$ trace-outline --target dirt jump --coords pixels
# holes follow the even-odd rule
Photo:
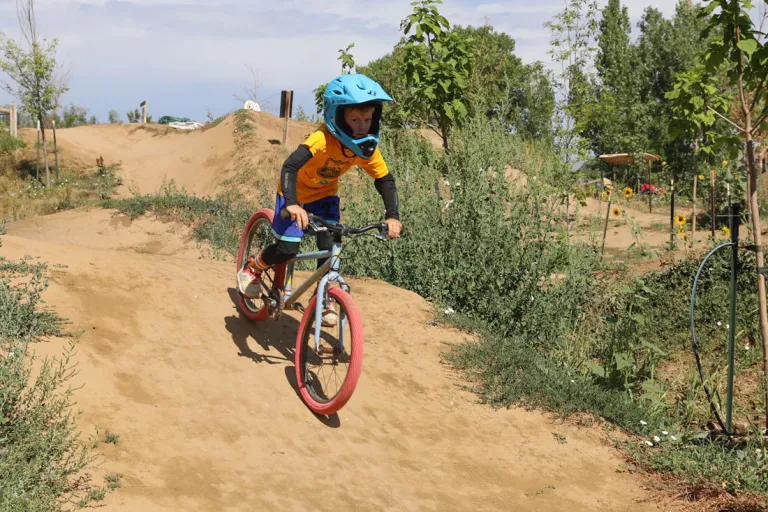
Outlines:
[[[235,306],[235,264],[202,258],[186,227],[145,217],[134,219],[95,207],[10,223],[0,251],[7,259],[35,255],[51,265],[45,301],[83,333],[77,346],[76,406],[83,435],[108,431],[120,435],[117,444],[101,443],[102,462],[93,475],[98,483],[106,473],[123,473],[122,485],[104,500],[105,511],[376,510],[603,511],[661,511],[652,501],[645,477],[622,470],[623,460],[599,427],[584,428],[553,420],[545,414],[514,409],[492,409],[463,388],[458,375],[441,361],[441,353],[466,340],[466,334],[433,324],[432,306],[416,294],[373,280],[349,279],[365,325],[365,349],[362,374],[352,399],[339,413],[323,418],[310,412],[298,396],[293,357],[299,312],[284,314],[280,320],[253,324],[241,317]],[[121,175],[142,192],[152,192],[166,175],[182,180],[200,194],[210,192],[225,172],[233,146],[230,120],[204,132],[164,136],[126,126],[91,126],[58,131],[63,158],[122,160]],[[271,140],[281,138],[281,121],[261,113],[255,144],[272,152]],[[54,339],[33,346],[37,354],[60,355],[65,341]],[[290,143],[296,145],[312,126],[292,126]]]

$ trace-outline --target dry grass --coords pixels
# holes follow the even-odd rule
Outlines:
[[[13,221],[36,215],[44,215],[73,208],[109,197],[120,182],[116,174],[117,166],[96,167],[80,172],[62,169],[58,179],[52,175],[51,187],[46,187],[34,177],[34,166],[20,156],[4,155],[0,157],[0,221]]]

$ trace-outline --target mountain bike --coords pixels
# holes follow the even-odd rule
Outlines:
[[[333,234],[333,244],[330,250],[303,253],[262,273],[260,279],[261,297],[247,298],[238,292],[237,305],[242,315],[252,322],[260,322],[270,319],[278,320],[284,310],[292,309],[303,312],[296,339],[295,359],[296,377],[301,398],[312,411],[318,414],[329,415],[341,409],[351,397],[360,376],[363,353],[363,325],[358,308],[351,295],[351,290],[339,271],[343,238],[371,235],[385,242],[389,237],[386,223],[377,223],[357,228],[341,224],[330,223],[308,212],[310,230],[316,232],[327,231]],[[250,258],[254,258],[260,250],[276,241],[272,231],[274,210],[262,207],[250,216],[241,237],[236,263],[238,271],[246,266]],[[294,266],[297,262],[329,258],[294,290],[293,285]],[[322,327],[322,308],[332,303],[337,306],[338,320],[334,327]],[[317,282],[319,286],[305,307],[297,300]],[[280,213],[285,218],[290,215],[284,208]],[[339,287],[328,286],[335,282]]]

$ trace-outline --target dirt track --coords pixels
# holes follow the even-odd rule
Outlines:
[[[233,303],[234,265],[199,258],[199,250],[184,240],[185,228],[148,219],[131,220],[104,210],[74,211],[9,224],[0,254],[13,259],[28,254],[67,268],[50,268],[51,285],[43,297],[84,332],[78,347],[79,374],[74,381],[85,386],[76,393],[84,433],[93,433],[95,424],[120,435],[119,443],[99,446],[105,461],[96,474],[123,473],[122,487],[107,497],[105,510],[391,510],[642,511],[659,509],[644,501],[643,478],[620,471],[620,458],[599,432],[555,423],[542,414],[513,410],[497,410],[475,403],[475,396],[460,389],[454,373],[440,362],[440,353],[465,339],[459,332],[427,325],[432,318],[430,306],[417,295],[377,281],[350,280],[365,326],[365,352],[362,375],[355,394],[344,409],[330,418],[315,417],[297,397],[292,355],[298,315],[286,315],[280,321],[254,325],[240,318]],[[39,353],[59,354],[63,343],[55,340],[35,346]],[[135,167],[126,160],[125,173]],[[140,166],[152,166],[149,156]]]

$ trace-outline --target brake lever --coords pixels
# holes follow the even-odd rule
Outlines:
[[[382,228],[378,233],[373,235],[375,237],[383,241],[387,241],[389,237],[388,236],[388,228],[385,224]]]
[[[328,227],[320,225],[314,223],[314,222],[310,221],[308,225],[308,228],[310,228],[317,233],[318,232],[323,232],[328,231]]]

